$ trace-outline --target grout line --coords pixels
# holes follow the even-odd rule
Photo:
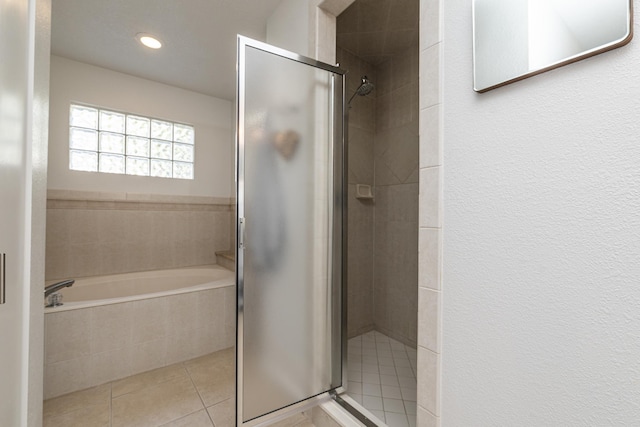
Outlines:
[[[199,410],[184,415],[178,418],[174,419],[171,420],[159,426],[160,427],[166,426],[166,425],[182,419],[192,415],[202,410],[203,409],[199,409]],[[206,412],[206,409],[205,410]]]
[[[205,409],[204,409],[213,426],[216,427],[216,425],[207,408],[205,406]]]
[[[197,393],[200,400],[204,409],[206,410],[207,409],[203,399],[199,390],[193,379],[189,370],[185,364],[185,362],[181,362],[182,365],[186,372],[188,377]]]

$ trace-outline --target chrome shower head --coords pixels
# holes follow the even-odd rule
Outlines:
[[[357,94],[361,96],[365,96],[369,94],[373,91],[374,87],[373,83],[371,83],[367,77],[368,76],[363,76],[361,80],[361,84],[360,85],[356,91]]]
[[[356,90],[355,92],[349,100],[348,102],[349,106],[351,102],[356,95],[363,96],[365,96],[369,94],[373,91],[374,87],[373,83],[371,83],[367,77],[368,76],[362,76],[360,85]]]

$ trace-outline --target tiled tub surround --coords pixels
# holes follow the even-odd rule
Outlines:
[[[47,206],[46,265],[46,280],[103,275],[211,264],[216,264],[215,251],[230,250],[233,200],[226,198],[152,195],[123,193],[99,193],[57,190],[49,190]]]
[[[48,309],[45,315],[45,356],[44,395],[46,399],[116,380],[131,375],[190,359],[233,346],[235,336],[235,287],[233,273],[218,266],[211,267],[222,271],[226,278],[212,283],[210,289],[199,290],[177,289],[173,295],[155,296],[151,293],[149,298],[115,303],[105,300],[103,305],[73,309]]]

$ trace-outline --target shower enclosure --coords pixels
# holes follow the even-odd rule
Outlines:
[[[328,397],[330,392],[342,392],[345,337],[344,329],[343,292],[345,229],[344,70],[243,37],[238,37],[237,184],[238,207],[237,238],[238,331],[237,340],[237,426],[251,426],[278,418]]]

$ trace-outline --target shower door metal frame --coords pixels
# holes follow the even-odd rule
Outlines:
[[[236,175],[237,197],[236,228],[236,279],[237,291],[236,366],[236,427],[252,427],[274,422],[315,406],[346,390],[347,332],[346,316],[347,312],[346,267],[347,209],[347,147],[346,142],[347,106],[345,101],[346,85],[345,70],[262,42],[238,35],[237,55],[236,140]],[[339,384],[332,384],[331,389],[245,422],[242,421],[243,399],[241,385],[243,381],[243,344],[242,339],[244,331],[244,246],[245,238],[244,175],[245,169],[243,152],[245,148],[244,122],[245,96],[245,67],[246,61],[245,50],[250,47],[294,61],[336,74],[341,76],[341,114],[335,110],[336,78],[331,78],[332,86],[332,99],[329,116],[330,124],[330,156],[334,160],[328,170],[333,182],[328,200],[333,202],[330,218],[331,248],[329,257],[331,288],[340,290],[332,293],[333,312],[341,318],[332,324],[332,354],[339,352],[340,364],[332,366],[332,378],[339,378]]]

